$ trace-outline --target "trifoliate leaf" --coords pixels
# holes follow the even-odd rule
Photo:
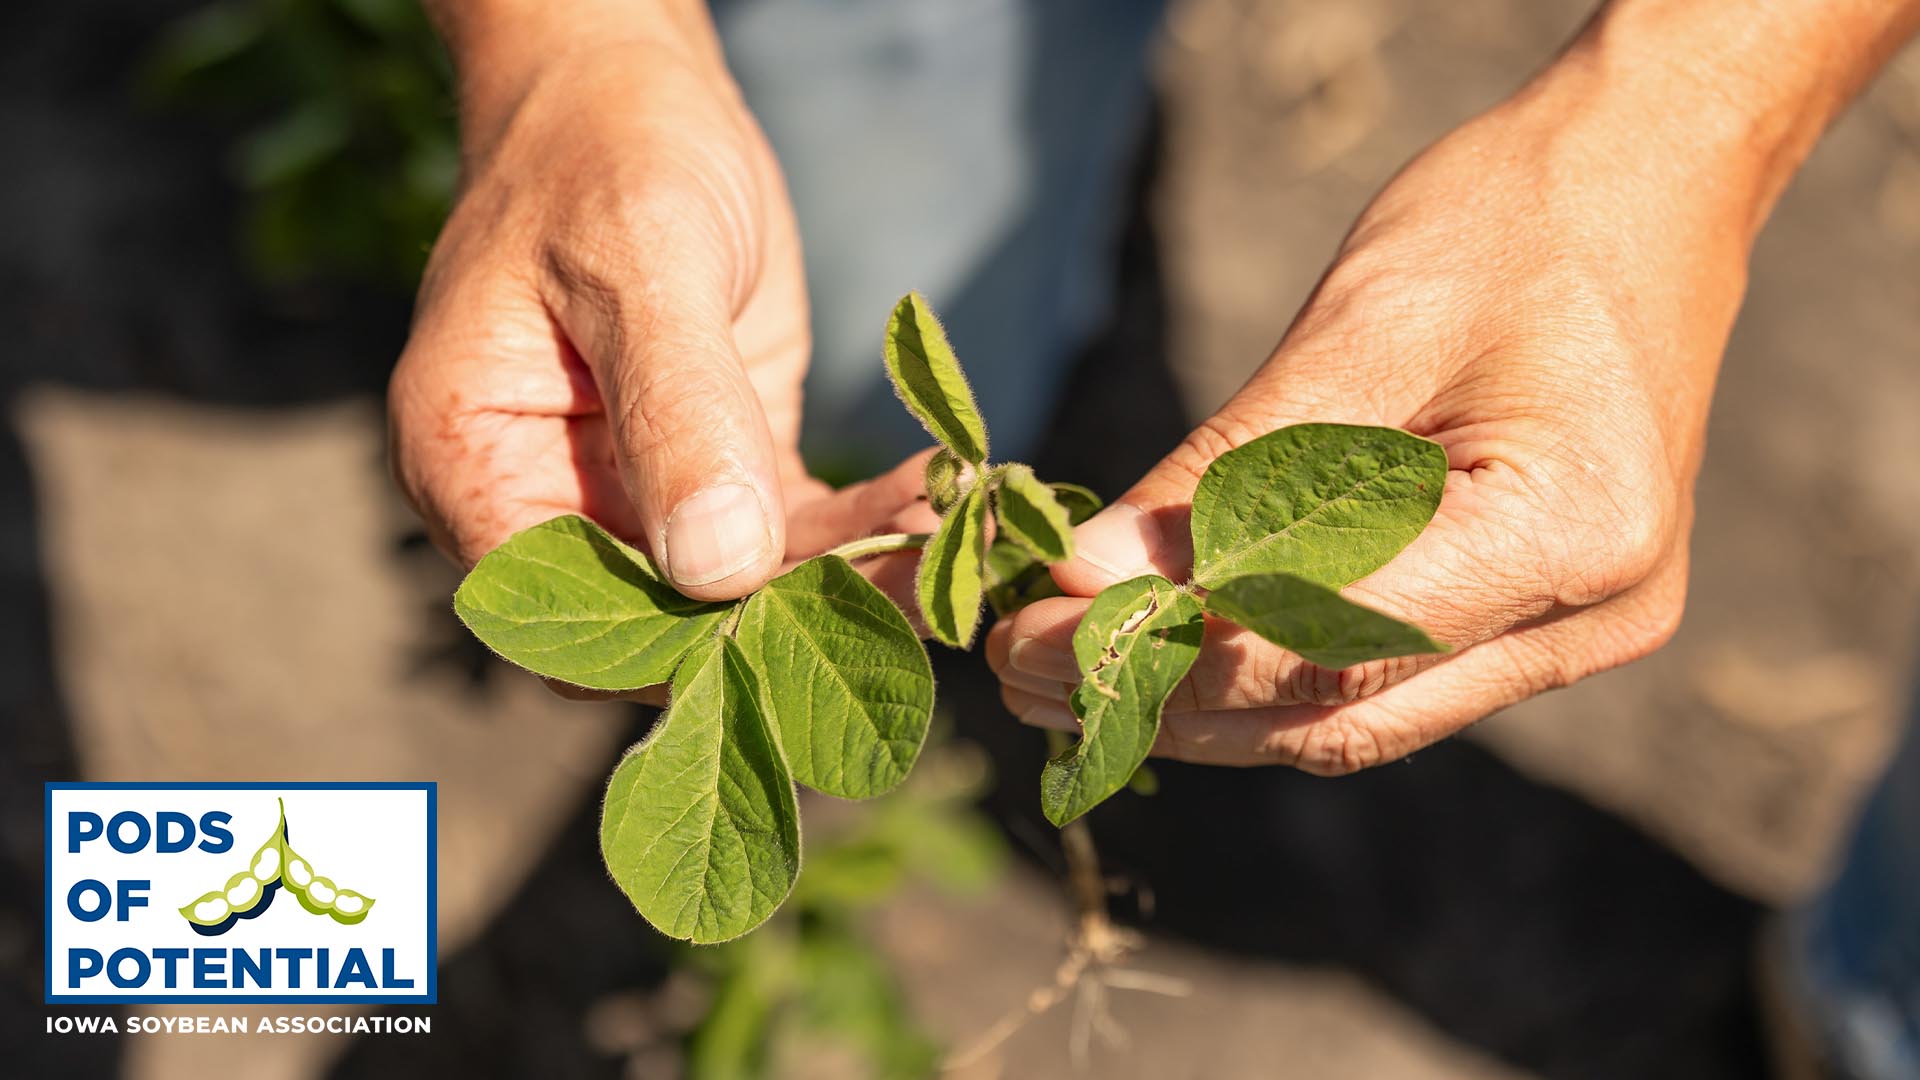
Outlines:
[[[455,613],[479,639],[509,661],[545,676],[584,687],[618,691],[664,683],[691,646],[711,632],[729,606],[688,599],[663,580],[643,555],[584,518],[567,514],[519,532],[483,558],[462,583],[455,596]]]
[[[755,661],[765,681],[766,704],[792,774],[801,783],[831,795],[860,799],[880,795],[897,785],[911,769],[927,733],[934,701],[934,684],[927,652],[903,614],[885,595],[841,557],[823,556],[808,560],[770,582],[746,601],[735,637],[741,649]]]
[[[768,919],[790,892],[800,865],[798,818],[792,782],[763,713],[761,682],[737,644],[724,637],[708,636],[692,650],[673,678],[671,705],[648,738],[628,752],[611,777],[601,821],[601,853],[617,884],[650,923],[667,935],[699,944],[739,937]]]
[[[1340,669],[1377,659],[1448,651],[1421,629],[1344,598],[1331,588],[1288,574],[1260,574],[1224,581],[1206,597],[1206,610],[1238,624],[1322,667]]]
[[[1206,470],[1195,492],[1191,517],[1195,582],[1209,589],[1230,578],[1259,573],[1288,573],[1338,588],[1378,569],[1420,534],[1439,506],[1447,472],[1446,452],[1436,443],[1390,428],[1327,424],[1301,424],[1277,430],[1218,457]]]

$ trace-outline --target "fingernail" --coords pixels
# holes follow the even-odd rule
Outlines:
[[[1023,638],[1013,643],[1009,650],[1008,661],[1013,668],[1025,673],[1060,682],[1079,682],[1081,677],[1075,658],[1068,652],[1034,638]]]
[[[1019,714],[1020,722],[1033,726],[1076,733],[1080,728],[1079,723],[1070,710],[1064,707],[1052,705],[1033,705]]]
[[[699,586],[713,583],[760,563],[768,557],[771,542],[766,511],[755,489],[744,484],[729,483],[706,488],[682,501],[669,516],[665,527],[662,560],[671,579],[680,586]]]
[[[1160,527],[1151,516],[1128,504],[1120,503],[1103,510],[1076,528],[1074,533],[1076,557],[1117,582],[1154,572],[1152,557],[1161,545]]]

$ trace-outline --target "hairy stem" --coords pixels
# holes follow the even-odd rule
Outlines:
[[[932,536],[928,533],[893,533],[868,537],[846,543],[831,549],[823,554],[839,556],[849,561],[896,552],[922,549]]]

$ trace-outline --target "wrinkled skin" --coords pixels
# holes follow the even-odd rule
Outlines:
[[[1033,725],[1076,730],[1065,699],[1078,677],[1069,641],[1088,598],[1106,584],[1152,570],[1183,581],[1191,571],[1190,500],[1199,476],[1216,456],[1285,424],[1314,420],[1399,426],[1440,442],[1451,464],[1442,504],[1430,528],[1389,565],[1345,591],[1352,598],[1421,625],[1455,650],[1451,655],[1372,662],[1336,672],[1317,667],[1237,626],[1209,617],[1203,654],[1168,703],[1157,753],[1200,763],[1293,765],[1320,774],[1343,774],[1412,752],[1503,706],[1652,652],[1675,632],[1684,602],[1692,499],[1714,373],[1741,298],[1748,232],[1723,216],[1649,193],[1669,179],[1587,167],[1611,152],[1611,134],[1565,125],[1556,87],[1544,87],[1452,134],[1408,167],[1369,207],[1273,356],[1234,398],[1108,511],[1079,528],[1080,559],[1054,568],[1066,596],[1039,602],[993,628],[987,646],[1009,708]]]
[[[429,262],[410,340],[393,376],[390,394],[392,457],[400,484],[442,550],[466,567],[518,530],[563,513],[583,513],[662,561],[682,592],[705,600],[743,597],[795,560],[874,532],[926,530],[937,524],[921,497],[924,454],[873,481],[836,492],[806,473],[797,450],[803,380],[810,346],[799,241],[784,183],[769,148],[725,73],[681,50],[640,42],[590,50],[541,71],[501,118],[467,116],[469,154],[460,198]],[[690,583],[662,536],[680,500],[717,481],[747,484],[766,506],[765,543],[757,558],[718,579]],[[862,569],[900,600],[911,594],[912,556],[867,560]],[[555,686],[569,696],[600,696]]]
[[[1773,204],[1828,123],[1903,42],[1920,30],[1920,0],[1785,0],[1760,6],[1726,0],[1615,0],[1604,5],[1567,50],[1510,100],[1446,137],[1408,166],[1366,210],[1272,357],[1236,396],[1108,511],[1079,527],[1079,560],[1053,568],[1066,597],[1040,602],[993,628],[987,646],[1008,706],[1026,722],[1070,730],[1071,628],[1101,586],[1151,569],[1183,581],[1192,562],[1187,517],[1196,480],[1217,455],[1282,425],[1309,420],[1399,425],[1443,444],[1452,471],[1432,526],[1391,563],[1346,591],[1351,597],[1429,628],[1453,653],[1322,670],[1238,628],[1210,618],[1201,657],[1169,702],[1157,753],[1202,763],[1292,765],[1320,774],[1344,774],[1411,753],[1506,705],[1648,654],[1675,633],[1684,602],[1693,496],[1713,382],[1741,296],[1752,242]]]

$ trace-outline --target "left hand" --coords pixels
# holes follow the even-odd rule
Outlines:
[[[1080,677],[1069,646],[1075,626],[1100,587],[1149,571],[1186,581],[1190,571],[1189,504],[1197,479],[1217,455],[1290,422],[1333,421],[1399,426],[1442,443],[1452,468],[1432,525],[1389,565],[1345,591],[1350,597],[1425,628],[1455,652],[1327,671],[1226,622],[1209,618],[1201,657],[1167,703],[1156,754],[1209,764],[1290,764],[1318,774],[1343,774],[1413,752],[1508,704],[1647,654],[1675,632],[1684,600],[1690,519],[1712,382],[1744,285],[1746,249],[1760,215],[1733,184],[1694,184],[1677,158],[1667,170],[1618,167],[1638,133],[1580,108],[1586,97],[1547,82],[1423,153],[1368,209],[1272,358],[1226,406],[1119,500],[1076,532],[1080,557],[1053,570],[1066,596],[1036,603],[992,629],[987,647],[1008,707],[1028,723],[1077,731],[1066,697]]]

